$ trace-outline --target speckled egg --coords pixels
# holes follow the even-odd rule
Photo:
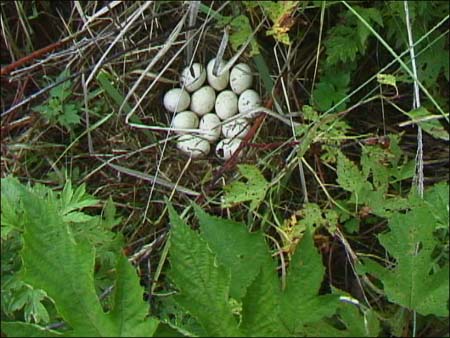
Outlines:
[[[186,110],[189,106],[190,102],[190,97],[187,91],[183,90],[180,88],[173,88],[167,92],[164,96],[163,102],[164,106],[168,111],[173,112],[178,112]]]
[[[213,88],[209,86],[204,86],[199,89],[192,94],[190,107],[193,112],[200,116],[204,115],[211,112],[214,108],[216,96],[215,92]]]
[[[225,72],[221,75],[216,77],[213,73],[213,69],[215,61],[215,57],[208,63],[207,68],[207,78],[209,85],[215,89],[215,90],[220,91],[226,88],[228,84],[229,78],[229,70]],[[226,60],[222,60],[220,63],[219,68],[219,72],[223,69],[226,64]]]
[[[239,63],[233,67],[230,73],[230,86],[234,93],[239,94],[252,87],[253,78],[250,67],[244,63]]]
[[[217,115],[220,119],[224,120],[236,114],[238,110],[238,99],[237,95],[233,92],[229,90],[221,91],[217,96],[215,104],[215,111]]]
[[[206,77],[206,71],[204,67],[199,63],[194,63],[191,68],[187,67],[182,71],[180,79],[181,86],[183,86],[188,92],[192,92],[198,89],[205,83]]]

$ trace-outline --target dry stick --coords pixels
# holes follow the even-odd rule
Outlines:
[[[200,3],[199,1],[190,1],[189,8],[189,21],[188,19],[189,26],[191,26],[195,25],[197,19]],[[186,65],[189,65],[191,60],[193,59],[193,40],[191,40],[192,35],[192,31],[188,31],[185,36],[186,36],[186,40],[189,41],[189,42],[186,48]]]
[[[99,68],[103,65],[103,61],[107,58],[108,53],[112,50],[115,45],[125,34],[131,27],[132,26],[134,21],[136,21],[145,10],[149,7],[152,2],[151,0],[143,5],[136,11],[133,14],[131,18],[130,18],[125,26],[114,40],[109,46],[108,48],[94,67],[92,71],[88,77],[86,81],[86,85],[87,85],[91,82]]]
[[[5,76],[10,74],[14,70],[33,60],[66,44],[71,41],[75,38],[84,33],[84,30],[76,33],[65,38],[60,41],[53,43],[34,52],[4,67],[0,68],[0,76]]]
[[[32,94],[28,97],[20,102],[12,106],[7,110],[1,113],[1,117],[7,115],[38,97],[47,92],[53,88],[67,81],[78,77],[82,74],[87,72],[93,69],[96,65],[92,65],[84,70],[75,73],[65,78],[55,82],[48,86]],[[117,53],[108,58],[103,61],[102,65],[104,65],[123,55],[140,47],[143,45],[151,43],[158,43],[165,40],[166,36],[171,33],[165,33],[161,36],[149,41],[144,40],[137,44],[123,51]],[[185,31],[198,29],[198,27],[189,27],[184,30]]]
[[[12,71],[35,59],[64,45],[72,40],[74,36],[71,36],[66,39],[53,43],[34,52],[8,65],[1,68],[0,71],[0,76],[6,76]]]

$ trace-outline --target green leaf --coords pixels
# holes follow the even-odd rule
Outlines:
[[[346,325],[346,330],[340,334],[346,337],[377,337],[379,332],[379,323],[378,319],[374,310],[368,310],[362,314],[358,307],[352,304],[341,303],[339,307],[337,312],[342,322]]]
[[[429,274],[433,261],[432,254],[437,242],[432,233],[437,225],[431,210],[428,206],[422,203],[414,206],[408,213],[395,213],[389,220],[389,232],[379,235],[380,242],[383,246],[397,262],[392,269],[376,267],[372,264],[368,266],[368,270],[383,282],[385,292],[389,300],[409,309],[414,310],[423,315],[433,314],[439,316],[448,316],[449,270],[448,264],[435,274]]]
[[[172,227],[170,242],[170,258],[171,268],[169,276],[181,292],[174,299],[187,311],[196,318],[210,336],[242,336],[238,328],[228,301],[229,297],[230,273],[221,265],[217,263],[215,257],[202,237],[187,227],[171,206],[169,206],[169,214]]]
[[[36,323],[49,323],[49,315],[47,310],[41,302],[45,299],[47,295],[44,291],[38,289],[36,290],[27,285],[22,283],[22,287],[15,290],[16,292],[14,295],[14,301],[10,305],[9,311],[13,312],[19,310],[23,308],[25,321],[28,322],[34,321]]]
[[[116,209],[115,204],[112,198],[110,196],[104,206],[104,216],[103,227],[107,229],[111,229],[115,226],[119,224],[122,220],[121,217],[116,218]]]
[[[93,206],[97,204],[98,200],[93,198],[88,194],[86,192],[86,187],[84,183],[78,187],[74,191],[70,180],[67,180],[65,185],[61,194],[61,211],[63,215],[65,215],[72,211],[86,207]]]
[[[35,324],[26,323],[22,322],[8,322],[2,321],[2,325],[1,330],[9,337],[60,337],[63,335],[53,330],[49,330]]]
[[[449,229],[449,221],[450,217],[449,210],[449,186],[447,182],[442,182],[435,185],[429,189],[425,191],[424,198],[433,215],[439,226],[445,229]]]
[[[230,35],[230,43],[233,50],[236,51],[248,40],[249,36],[253,33],[253,29],[247,16],[245,15],[240,15],[233,18],[230,23],[231,28]],[[250,43],[250,51],[249,56],[254,56],[260,54],[258,42],[253,38]]]
[[[21,202],[20,197],[24,190],[22,186],[19,181],[15,178],[11,177],[1,179],[1,206],[2,204],[1,213],[1,239],[6,240],[11,232],[14,230],[22,231],[24,224],[23,214],[21,206]]]
[[[379,10],[375,8],[366,8],[358,6],[352,7],[369,23],[376,24],[383,27],[383,21],[382,16]],[[370,30],[366,27],[362,21],[358,20],[357,23],[357,34],[360,40],[361,47],[365,45],[370,34]]]
[[[435,120],[427,120],[419,122],[418,123],[424,131],[428,133],[434,137],[442,140],[449,141],[449,133],[444,127],[438,120],[434,119]],[[431,114],[425,107],[420,107],[407,113],[406,113],[413,121],[421,119],[425,117],[431,116]]]
[[[338,25],[330,29],[328,38],[323,42],[326,48],[326,52],[327,56],[326,61],[328,67],[338,64],[340,62],[344,63],[349,62],[354,62],[356,59],[358,53],[360,52],[361,48],[360,42],[356,35],[356,31],[354,27],[346,26],[342,25]]]
[[[321,111],[326,111],[346,97],[348,90],[348,85],[350,81],[350,73],[347,71],[338,69],[338,68],[333,66],[333,72],[328,72],[321,76],[320,81],[315,87],[313,93],[313,103],[316,108]],[[335,108],[337,111],[344,109],[347,100]]]
[[[338,176],[337,181],[342,188],[353,193],[356,200],[356,202],[365,202],[368,192],[372,190],[371,184],[369,183],[356,165],[344,155],[340,152],[338,156],[337,169],[337,174]]]
[[[324,275],[325,269],[322,264],[321,256],[315,248],[311,232],[307,230],[304,235],[292,258],[288,271],[285,289],[281,300],[283,316],[281,318],[284,324],[288,329],[290,333],[296,335],[304,332],[306,324],[316,322],[327,316],[331,316],[336,310],[338,303],[338,296],[330,294],[320,296],[318,295]]]
[[[224,188],[225,192],[224,198],[222,202],[222,207],[226,208],[238,203],[251,201],[250,209],[254,209],[263,201],[268,188],[268,183],[257,167],[253,165],[245,165],[243,164],[238,166],[241,173],[246,179],[246,182],[237,181],[232,183]]]
[[[158,325],[158,321],[154,318],[147,319],[149,308],[148,304],[143,299],[143,290],[135,270],[124,255],[119,255],[116,268],[117,278],[114,290],[114,306],[112,311],[108,314],[110,321],[116,328],[114,336],[127,337],[137,337],[152,336]]]
[[[24,280],[34,287],[45,290],[51,298],[55,300],[57,310],[74,328],[79,327],[83,328],[83,335],[99,335],[104,334],[102,328],[107,326],[102,309],[96,295],[92,278],[94,266],[94,250],[86,243],[76,243],[59,213],[55,204],[38,198],[31,192],[23,196],[24,208],[28,222],[24,232],[24,246],[21,254],[23,261]]]
[[[61,103],[71,95],[71,91],[72,81],[68,80],[67,80],[56,86],[50,90],[50,96],[54,98],[57,98]],[[65,69],[64,71],[59,74],[55,81],[56,82],[63,80],[69,77],[70,75],[70,71],[69,69]]]
[[[379,332],[379,322],[374,310],[366,310],[363,314],[355,305],[342,302],[338,305],[337,315],[339,318],[339,327],[337,327],[336,322],[327,319],[314,323],[306,325],[308,336],[325,337],[377,337]]]
[[[377,81],[378,83],[394,87],[395,88],[397,88],[396,83],[396,78],[394,75],[388,74],[377,74]]]
[[[217,257],[220,264],[221,264],[231,272],[230,295],[239,301],[244,295],[248,287],[258,274],[263,263],[268,253],[262,234],[259,232],[250,234],[244,225],[233,221],[210,216],[198,207],[195,207],[196,213],[199,220],[202,235],[207,241],[209,246]]]
[[[115,306],[110,315],[104,313],[96,293],[94,283],[94,266],[95,252],[93,247],[87,242],[77,243],[59,211],[59,203],[53,199],[43,199],[33,191],[23,195],[23,202],[27,223],[23,234],[24,244],[21,254],[23,262],[23,279],[34,287],[42,289],[54,300],[57,311],[73,329],[73,336],[114,336],[151,335],[156,327],[155,320],[151,321],[146,330],[143,329],[146,324],[136,325],[142,318],[136,317],[131,327],[123,324],[124,321],[143,312],[142,301],[142,293],[137,276],[123,264],[129,264],[122,258],[117,267],[118,276],[115,294]]]
[[[279,281],[276,272],[276,267],[273,261],[266,252],[266,258],[263,265],[260,266],[260,270],[258,275],[249,288],[246,295],[243,300],[242,323],[240,327],[247,336],[252,337],[260,337],[287,336],[288,332],[282,324],[280,317],[280,299],[281,297]]]

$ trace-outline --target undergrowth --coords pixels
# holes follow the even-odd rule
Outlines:
[[[449,11],[446,2],[364,1],[360,2],[332,1],[153,2],[60,3],[32,2],[1,3],[2,64],[1,301],[2,335],[13,336],[318,336],[351,337],[394,336],[449,336],[449,291],[448,80]],[[173,145],[174,135],[162,129],[172,122],[162,107],[162,94],[177,84],[179,71],[191,61],[205,63],[223,49],[226,61],[234,56],[251,66],[266,109],[271,113],[258,116],[259,126],[237,162],[221,162],[213,156],[196,160],[181,156]]]

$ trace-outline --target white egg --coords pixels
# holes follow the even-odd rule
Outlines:
[[[220,119],[224,120],[236,114],[238,110],[238,99],[236,94],[229,90],[226,90],[219,93],[216,100],[215,105],[215,111],[217,115]]]
[[[220,137],[221,131],[221,122],[217,115],[215,114],[210,113],[205,115],[201,118],[199,129],[203,130],[208,131],[208,134],[201,134],[201,137],[206,139],[210,142],[212,142],[216,141]]]
[[[261,99],[259,95],[255,90],[251,89],[247,89],[239,96],[238,105],[238,109],[240,114],[244,114],[256,108],[261,106]],[[249,115],[245,115],[245,118],[250,118],[254,117],[257,113]]]
[[[250,125],[248,121],[244,118],[238,118],[234,120],[233,120],[222,125],[222,134],[223,134],[225,138],[238,138],[242,139],[246,136],[250,129]]]
[[[200,88],[204,83],[206,79],[206,71],[204,67],[199,63],[194,63],[191,68],[187,67],[182,71],[180,79],[181,86],[183,86],[188,92],[192,92]]]
[[[238,139],[234,139],[226,138],[224,139],[223,139],[217,144],[215,152],[218,157],[224,160],[227,160],[231,158],[231,157],[236,151],[239,147],[242,141],[242,140]]]
[[[198,116],[194,113],[190,111],[184,111],[176,114],[172,121],[172,127],[178,129],[196,129],[199,125],[199,121]],[[184,132],[178,131],[174,131],[178,134],[184,134]]]
[[[240,94],[251,87],[253,78],[251,71],[251,69],[248,65],[244,63],[236,64],[232,69],[230,73],[230,87],[236,94]]]
[[[190,97],[188,93],[180,88],[173,88],[167,92],[164,96],[163,102],[164,106],[168,111],[173,112],[178,112],[186,110],[189,106],[190,102]]]
[[[197,158],[202,156],[206,156],[210,151],[210,144],[205,140],[197,136],[189,135],[181,135],[178,139],[177,144],[177,148],[183,152],[189,155],[193,158]]]
[[[201,116],[211,112],[213,110],[216,96],[213,88],[209,86],[204,86],[199,89],[192,94],[190,107],[193,112]]]
[[[228,84],[229,78],[229,70],[225,72],[221,75],[220,76],[216,76],[213,74],[213,70],[215,61],[215,57],[208,63],[207,68],[207,76],[208,82],[212,87],[218,91],[220,91],[226,88]],[[226,60],[222,60],[219,65],[218,73],[220,73],[221,69],[223,69],[226,64]]]

